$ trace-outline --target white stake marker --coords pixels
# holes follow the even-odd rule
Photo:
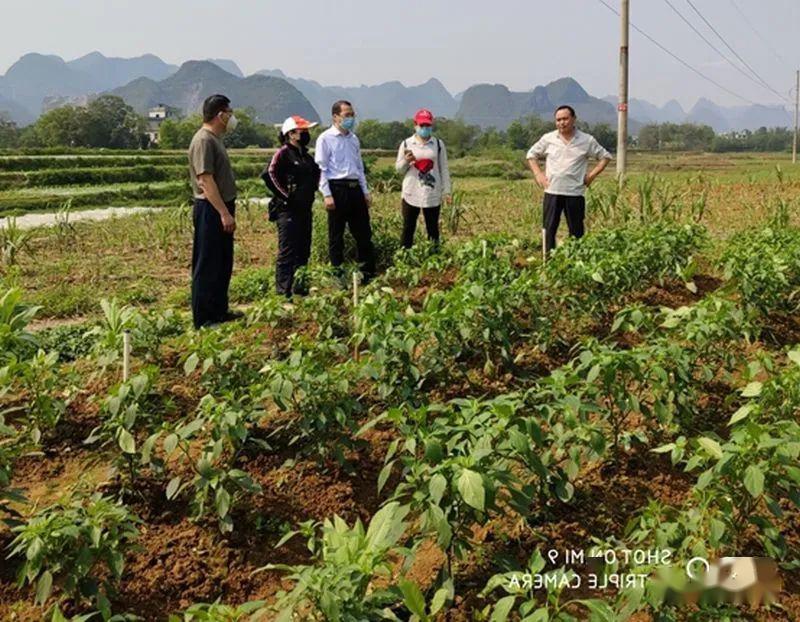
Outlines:
[[[130,370],[130,354],[131,350],[130,335],[130,331],[125,330],[123,334],[123,381],[126,382],[128,381]]]
[[[542,227],[542,257],[543,263],[546,263],[547,256],[546,249],[546,229]]]
[[[356,324],[355,317],[355,310],[358,304],[359,273],[355,270],[352,274],[353,286],[353,328],[355,329]],[[359,351],[358,344],[354,344],[354,358],[357,362],[359,359]]]

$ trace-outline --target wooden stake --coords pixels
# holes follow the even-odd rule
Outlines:
[[[355,329],[355,311],[357,307],[359,298],[358,294],[359,282],[359,276],[357,271],[352,272],[353,288],[353,326]],[[354,358],[357,363],[360,358],[360,354],[357,342],[354,346]]]
[[[127,382],[129,378],[130,368],[130,355],[131,351],[130,334],[130,330],[125,330],[123,334],[123,382]]]
[[[546,249],[546,229],[542,227],[542,259],[543,263],[546,263],[547,256]]]

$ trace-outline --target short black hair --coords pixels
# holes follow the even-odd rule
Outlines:
[[[332,115],[337,115],[341,113],[341,108],[345,105],[350,106],[352,109],[352,104],[346,100],[337,100],[332,106]]]
[[[229,107],[231,101],[227,96],[220,94],[214,94],[205,99],[203,106],[203,118],[206,123],[210,122],[222,111]]]
[[[577,117],[576,116],[576,113],[573,107],[569,105],[563,104],[557,107],[554,113],[554,116],[560,110],[564,109],[568,110],[573,118]]]

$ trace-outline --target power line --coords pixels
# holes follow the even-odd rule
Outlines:
[[[730,0],[730,1],[734,8],[739,14],[745,22],[771,52],[775,56],[778,61],[784,64],[788,64],[782,56],[773,48],[769,42],[755,27],[747,16],[743,12],[740,7],[736,4],[735,0]]]
[[[760,81],[749,74],[736,64],[727,56],[722,52],[701,32],[678,10],[670,0],[663,0],[667,5],[710,47],[729,64],[747,78],[759,86],[764,86]]]
[[[786,97],[770,86],[733,48],[727,41],[702,14],[697,8],[691,0],[687,0],[688,4],[734,55],[748,70],[752,72],[765,87],[783,100],[787,101]]]
[[[655,45],[674,59],[699,76],[714,85],[718,88],[737,98],[754,105],[758,105],[757,103],[744,96],[737,93],[727,88],[694,67],[671,51],[637,26],[631,21],[630,26]],[[618,11],[610,5],[604,0],[597,0],[612,12],[618,16],[620,15]]]

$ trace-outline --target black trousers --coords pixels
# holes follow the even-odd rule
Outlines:
[[[545,247],[548,252],[556,246],[556,235],[560,222],[561,212],[565,215],[570,235],[580,239],[584,234],[585,200],[584,196],[572,196],[552,194],[545,192],[543,202],[543,227],[545,231]]]
[[[420,211],[422,211],[427,231],[428,239],[434,242],[438,242],[440,238],[439,229],[439,219],[441,206],[421,208],[408,204],[403,198],[402,204],[403,228],[401,242],[404,248],[410,248],[412,247],[418,219]]]
[[[276,290],[278,294],[290,297],[293,293],[303,295],[307,293],[307,285],[305,280],[295,280],[295,273],[297,269],[308,264],[311,250],[312,236],[312,204],[304,205],[291,204],[278,211],[276,223],[278,230],[278,253],[276,263]]]
[[[194,328],[223,320],[228,311],[228,292],[233,266],[234,236],[223,231],[220,215],[210,202],[204,199],[195,199],[193,212],[194,232],[192,255],[192,280],[191,293]],[[225,203],[233,216],[235,213],[235,201]]]
[[[369,211],[361,188],[357,181],[343,180],[330,180],[331,193],[335,204],[335,209],[328,212],[329,252],[331,262],[334,267],[338,267],[344,262],[344,233],[346,226],[355,240],[357,249],[357,259],[366,281],[370,279],[376,274],[375,253],[372,238]]]

